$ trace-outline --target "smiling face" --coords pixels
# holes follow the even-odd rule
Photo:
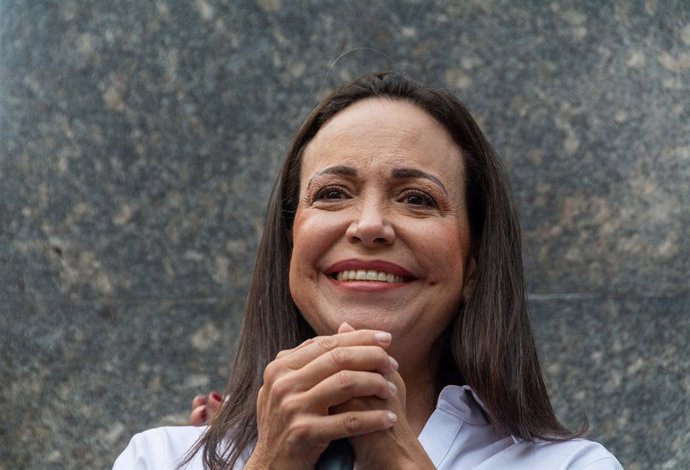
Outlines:
[[[333,334],[344,320],[356,328],[380,329],[393,333],[395,349],[427,354],[457,311],[472,263],[470,259],[470,232],[466,210],[462,154],[445,128],[418,106],[399,100],[370,98],[355,103],[340,112],[322,127],[305,149],[301,168],[299,201],[292,231],[293,247],[289,277],[291,295],[303,316],[318,334]]]

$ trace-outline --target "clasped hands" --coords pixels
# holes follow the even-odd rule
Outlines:
[[[332,440],[348,438],[355,451],[357,470],[404,468],[417,469],[434,468],[409,425],[406,418],[405,385],[398,371],[398,364],[386,351],[392,340],[390,333],[370,330],[356,330],[344,322],[336,335],[311,338],[293,349],[281,351],[265,369],[264,383],[259,392],[257,402],[258,442],[244,470],[312,470],[321,454]]]

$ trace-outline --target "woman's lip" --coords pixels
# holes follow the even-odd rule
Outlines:
[[[353,292],[357,291],[364,292],[385,292],[402,288],[411,285],[407,282],[396,282],[392,283],[384,282],[360,281],[339,281],[331,276],[324,276],[328,281],[338,288]]]
[[[343,271],[356,270],[369,270],[383,272],[406,278],[416,279],[415,275],[399,265],[389,262],[381,260],[375,260],[369,261],[354,259],[350,259],[337,262],[327,268],[325,272],[328,274],[335,274]]]

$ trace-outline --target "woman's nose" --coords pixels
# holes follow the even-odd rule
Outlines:
[[[361,242],[364,246],[373,247],[392,244],[396,237],[394,228],[387,219],[385,210],[380,203],[374,202],[366,202],[362,204],[359,213],[354,217],[345,234],[350,242]]]

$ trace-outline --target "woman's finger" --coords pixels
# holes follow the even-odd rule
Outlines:
[[[190,415],[190,422],[192,426],[202,426],[208,424],[209,418],[207,407],[206,405],[200,405],[202,406],[195,407],[192,411]]]
[[[303,468],[313,468],[320,455],[326,448],[331,441],[390,429],[397,420],[397,415],[386,410],[369,410],[365,411],[349,411],[335,415],[317,416],[305,416],[279,426],[279,432],[274,433],[270,430],[277,431],[275,417],[269,418],[268,422],[260,423],[258,442],[251,457],[262,463],[256,468],[267,468],[266,463],[271,462],[289,463],[300,462]]]
[[[312,386],[341,371],[366,371],[377,372],[382,375],[387,375],[398,369],[398,363],[379,346],[352,346],[350,347],[339,347],[321,355],[305,366],[299,372],[300,380]]]
[[[312,416],[290,423],[282,428],[282,436],[276,440],[285,443],[284,454],[298,456],[304,452],[303,458],[314,449],[320,447],[322,452],[330,441],[386,430],[392,427],[397,421],[397,415],[387,410],[354,410],[326,416]],[[261,431],[258,436],[261,440]]]
[[[311,344],[314,340],[314,338],[309,338],[294,348],[283,350],[279,352],[276,356],[276,360],[287,355],[304,347],[309,344]]]
[[[353,327],[346,322],[345,322],[341,324],[338,330],[338,334],[345,333],[349,332],[356,331]]]
[[[386,400],[395,396],[397,392],[397,386],[380,374],[373,372],[344,370],[332,375],[304,393],[304,400],[314,405],[315,409],[320,410],[325,414],[332,408],[354,398],[367,397],[377,397],[382,400]]]
[[[193,399],[192,404],[192,409],[196,408],[205,404],[206,404],[207,399],[206,395],[198,395]]]
[[[280,351],[277,355],[276,359],[283,357],[286,355],[298,350],[314,342],[315,338],[309,338],[294,348],[289,349]],[[353,327],[346,322],[345,322],[340,325],[337,333],[339,334],[344,333],[356,331]]]
[[[382,409],[383,410],[351,411],[330,415],[320,418],[319,429],[320,434],[330,441],[349,437],[353,437],[376,432],[386,430],[394,426],[398,419],[397,415],[391,411]]]
[[[221,406],[223,402],[223,397],[217,392],[215,391],[210,393],[208,397],[207,402],[208,421],[210,421],[217,413]]]
[[[208,424],[215,415],[216,415],[222,404],[223,398],[217,391],[213,391],[207,395],[197,395],[192,402],[192,409],[189,420],[192,425],[197,426]]]
[[[335,349],[340,347],[359,346],[378,346],[385,349],[390,345],[392,336],[388,332],[372,330],[357,330],[329,336],[320,336],[308,341],[293,349],[279,353],[274,362],[291,369],[300,369],[318,357]]]

